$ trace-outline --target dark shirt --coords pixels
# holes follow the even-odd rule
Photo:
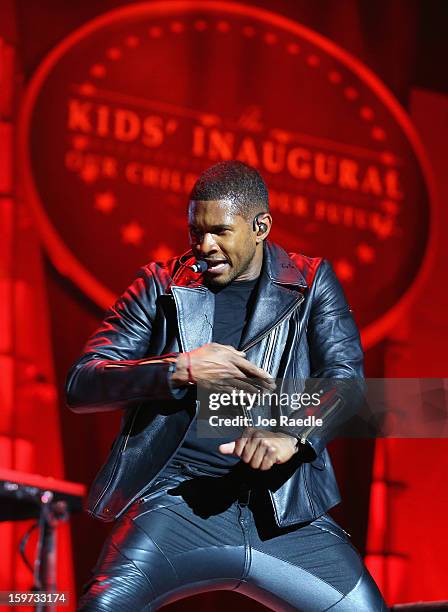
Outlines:
[[[215,308],[212,340],[217,343],[230,345],[239,349],[244,328],[249,317],[255,295],[258,278],[247,281],[234,281],[220,289],[211,289],[215,294]],[[232,467],[239,462],[239,457],[232,455],[225,455],[219,452],[218,448],[220,444],[233,441],[235,437],[197,437],[196,420],[191,426],[183,443],[163,472],[167,474],[178,472],[180,464],[186,464],[194,467],[196,471],[206,474],[221,475],[229,472]]]

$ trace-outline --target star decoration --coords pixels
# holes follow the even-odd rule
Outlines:
[[[98,167],[94,164],[87,164],[82,167],[79,174],[81,180],[86,183],[92,183],[97,180],[99,172]]]
[[[387,213],[391,215],[395,215],[399,212],[399,207],[397,203],[393,201],[389,200],[384,200],[381,204],[381,208]]]
[[[378,126],[374,126],[371,131],[371,135],[373,139],[378,141],[382,141],[386,139],[386,133],[384,129]]]
[[[109,59],[113,60],[117,60],[121,58],[122,53],[120,49],[115,47],[107,50],[106,54]]]
[[[168,120],[165,127],[166,133],[171,134],[175,132],[178,126],[178,122],[176,120],[172,119]]]
[[[78,135],[73,137],[72,141],[73,143],[73,147],[77,150],[84,150],[88,147],[89,143],[89,141],[88,137],[80,135]]]
[[[340,259],[334,264],[335,271],[337,275],[341,281],[349,281],[353,280],[354,271],[352,266],[348,260],[344,259]]]
[[[369,245],[365,243],[360,243],[357,247],[357,255],[359,260],[364,263],[372,263],[375,258],[375,252],[373,248]]]
[[[115,195],[111,192],[102,192],[95,195],[95,203],[94,205],[96,209],[103,213],[107,214],[111,212],[113,208],[115,208],[116,204],[116,200]]]
[[[144,233],[144,228],[138,223],[133,221],[121,227],[122,241],[126,244],[130,244],[135,246],[139,246],[142,241]]]
[[[383,240],[391,236],[393,232],[393,220],[390,218],[386,218],[382,219],[377,217],[374,221],[372,229],[378,237],[379,239]]]
[[[174,255],[174,251],[164,243],[160,243],[156,248],[151,251],[150,256],[154,261],[162,261],[166,260],[170,258]]]
[[[95,77],[99,78],[103,78],[106,74],[106,69],[104,65],[100,64],[95,64],[91,66],[90,70],[90,74]]]
[[[381,154],[381,161],[386,164],[389,165],[395,165],[398,163],[398,159],[393,153],[386,151]]]
[[[79,92],[84,95],[89,96],[90,96],[96,93],[96,87],[91,83],[86,82],[79,86]]]

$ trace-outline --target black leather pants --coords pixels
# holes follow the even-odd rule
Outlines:
[[[163,605],[200,592],[224,589],[234,590],[258,601],[273,610],[315,612],[330,610],[337,612],[380,612],[388,610],[379,591],[346,533],[327,515],[298,528],[280,529],[274,524],[266,494],[259,490],[248,491],[246,486],[222,477],[208,477],[182,473],[155,482],[148,494],[133,504],[128,511],[114,526],[77,608],[84,611],[130,612],[157,610]]]

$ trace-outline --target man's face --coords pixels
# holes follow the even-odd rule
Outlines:
[[[255,233],[252,228],[252,223],[240,215],[233,212],[231,204],[227,200],[207,201],[193,201],[189,202],[188,217],[190,242],[195,258],[207,261],[209,267],[204,276],[205,283],[217,287],[226,285],[235,279],[242,280],[248,280],[256,277],[259,270],[255,262],[256,246]]]

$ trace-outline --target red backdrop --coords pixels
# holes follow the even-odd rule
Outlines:
[[[436,62],[447,51],[440,24],[446,11],[441,3],[334,1],[318,4],[305,1],[248,1],[237,13],[225,2],[212,13],[187,14],[181,9],[168,14],[161,3],[145,3],[149,12],[160,5],[159,13],[133,21],[130,16],[82,35],[41,79],[19,120],[17,110],[25,95],[20,83],[29,84],[49,52],[106,10],[103,1],[60,6],[48,0],[33,3],[12,0],[1,5],[0,36],[6,50],[2,57],[1,156],[3,177],[0,187],[8,248],[2,256],[5,296],[34,254],[17,248],[28,230],[41,237],[44,275],[29,271],[27,306],[11,300],[1,328],[9,335],[22,307],[30,327],[15,333],[30,348],[26,367],[48,358],[44,380],[52,380],[51,351],[59,397],[51,423],[54,443],[40,435],[39,406],[27,413],[31,427],[23,433],[14,422],[5,422],[1,433],[5,440],[29,439],[51,463],[29,464],[31,470],[64,477],[89,484],[108,451],[118,424],[119,414],[77,416],[64,409],[62,390],[66,371],[102,315],[102,307],[132,279],[133,270],[148,258],[162,258],[187,246],[183,214],[188,185],[199,170],[229,154],[259,165],[273,193],[274,238],[289,249],[330,258],[340,276],[364,333],[368,376],[444,376],[446,290],[442,282],[448,255],[440,233],[446,213],[441,205],[448,190],[442,159],[446,138],[447,84]],[[344,502],[334,513],[366,558],[389,602],[448,598],[443,579],[443,547],[448,535],[433,511],[445,502],[442,477],[447,462],[446,441],[404,440],[399,443],[350,440],[331,444]],[[72,519],[74,570],[79,590],[110,527],[80,515]],[[5,341],[2,357],[10,404],[24,389],[16,375],[12,384],[11,364],[21,373],[25,365],[12,344]],[[235,596],[219,592],[174,605],[170,609],[209,606],[222,610]],[[33,221],[6,223],[13,209],[18,216],[22,200],[34,213]],[[9,468],[22,466],[26,443],[16,455],[2,460]],[[4,134],[19,127],[21,145],[17,151]],[[134,2],[107,2],[107,7],[133,11]],[[41,332],[46,316],[46,295],[51,333]],[[391,96],[395,97],[412,117],[410,122]],[[6,69],[11,52],[15,57],[10,73]],[[423,141],[423,149],[414,136],[415,125]],[[276,11],[275,19],[255,10]],[[262,608],[244,600],[245,608]],[[265,158],[271,145],[276,154]],[[282,16],[298,26],[290,28]],[[427,157],[433,180],[428,179]],[[401,303],[393,318],[387,316]]]

